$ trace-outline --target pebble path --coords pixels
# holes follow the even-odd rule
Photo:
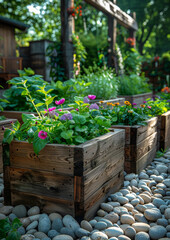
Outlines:
[[[21,240],[106,240],[128,240],[132,239],[137,240],[147,240],[151,239],[156,240],[166,240],[170,239],[170,148],[169,151],[165,153],[163,157],[155,158],[150,165],[138,175],[133,173],[129,174],[124,173],[125,177],[124,186],[120,191],[110,195],[107,200],[107,202],[101,203],[100,208],[97,212],[95,218],[90,221],[83,220],[80,224],[73,218],[70,215],[62,216],[58,213],[52,213],[48,215],[44,213],[40,213],[39,207],[35,206],[27,210],[24,205],[12,206],[4,206],[3,203],[3,174],[0,174],[0,220],[8,217],[10,221],[18,217],[24,225],[17,230],[22,234]]]

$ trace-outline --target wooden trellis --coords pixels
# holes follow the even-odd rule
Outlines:
[[[121,24],[123,26],[128,29],[129,29],[129,36],[135,38],[135,33],[138,29],[137,23],[135,19],[135,15],[132,17],[121,10],[116,4],[116,0],[83,0],[86,2],[104,13],[108,16],[108,38],[109,42],[108,57],[108,65],[111,66],[115,65],[114,61],[116,37],[116,27],[117,23]],[[74,0],[61,0],[61,36],[63,56],[63,66],[65,69],[65,74],[68,79],[69,79],[74,76],[73,75],[73,45],[71,39],[75,29],[74,21],[74,17],[70,14],[69,14],[67,10],[72,7],[74,6]]]

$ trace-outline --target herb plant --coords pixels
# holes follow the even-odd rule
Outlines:
[[[17,230],[21,225],[22,227],[22,225],[19,219],[17,218],[15,218],[12,222],[12,223],[10,222],[8,218],[0,220],[0,239],[13,240],[19,240],[21,236],[19,232]]]

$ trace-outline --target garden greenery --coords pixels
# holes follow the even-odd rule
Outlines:
[[[10,143],[14,139],[22,141],[28,141],[29,143],[33,143],[34,150],[37,155],[48,143],[70,144],[77,145],[85,142],[96,137],[104,134],[108,132],[108,129],[111,125],[111,121],[103,116],[98,116],[98,110],[99,108],[97,104],[90,104],[88,99],[93,99],[96,97],[93,95],[89,95],[85,98],[81,97],[75,97],[75,103],[70,105],[73,109],[71,112],[62,110],[62,104],[66,101],[64,98],[54,102],[57,106],[61,106],[61,108],[57,110],[56,107],[49,108],[49,105],[53,102],[55,97],[48,97],[48,91],[45,90],[45,86],[39,87],[39,91],[44,95],[44,102],[36,104],[31,92],[29,90],[27,86],[27,80],[23,79],[15,83],[19,85],[22,90],[22,95],[26,96],[28,101],[32,104],[36,111],[38,116],[36,116],[33,114],[22,114],[23,125],[20,126],[20,124],[18,121],[13,124],[13,129],[6,129],[4,135],[4,142]],[[44,108],[44,111],[39,110],[40,106]]]
[[[18,228],[22,226],[22,225],[19,219],[17,218],[15,218],[11,223],[8,218],[6,218],[1,220],[0,221],[0,239],[11,240],[19,240],[21,237],[20,233],[17,230]]]
[[[121,95],[132,95],[146,93],[151,91],[150,86],[147,82],[147,80],[144,75],[138,76],[140,75],[134,74],[130,74],[132,75],[123,75],[118,77],[119,82],[118,86],[119,86],[118,94]]]

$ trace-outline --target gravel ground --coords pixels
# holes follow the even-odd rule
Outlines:
[[[138,240],[146,240],[153,239],[166,240],[170,239],[170,148],[164,155],[164,157],[156,158],[154,160],[149,166],[138,175],[133,173],[125,175],[124,187],[118,192],[110,195],[105,203],[101,203],[100,208],[97,212],[95,218],[90,221],[83,220],[80,224],[73,218],[70,215],[62,216],[58,213],[53,213],[48,215],[44,213],[40,213],[39,207],[35,206],[29,209],[22,205],[14,206],[3,206],[3,174],[0,174],[0,220],[8,217],[11,221],[17,217],[21,220],[23,226],[18,229],[22,236],[21,240],[71,240],[75,239],[84,240],[127,240],[131,239]]]

